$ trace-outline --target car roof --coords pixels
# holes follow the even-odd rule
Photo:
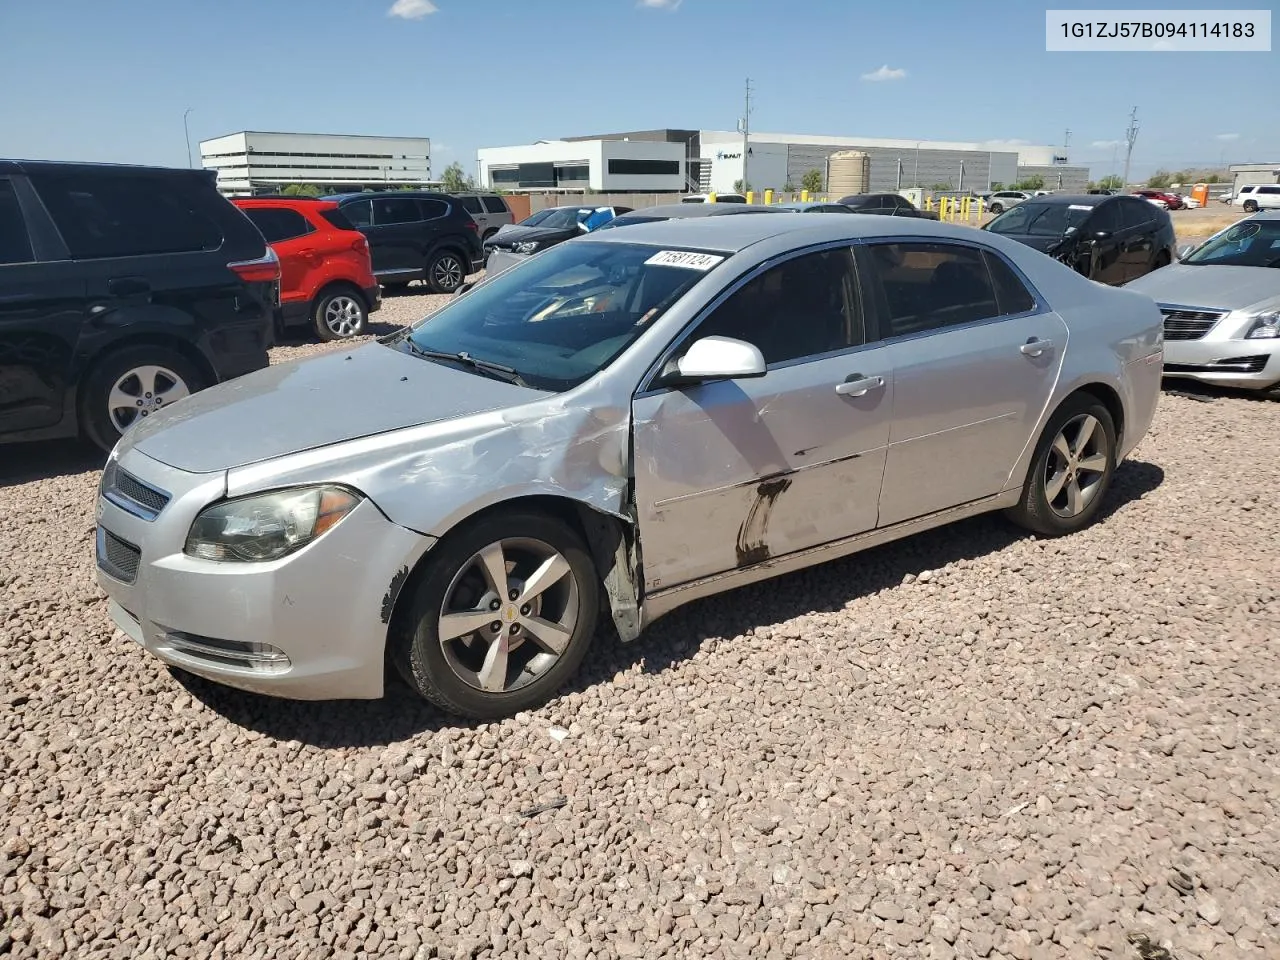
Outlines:
[[[762,213],[779,212],[771,206],[738,204],[681,204],[658,205],[634,210],[620,216],[619,219],[629,216],[680,219],[712,217],[748,213]]]
[[[332,196],[314,197],[275,195],[259,195],[252,197],[234,197],[230,198],[236,206],[278,206],[290,204],[296,202],[327,209],[337,207],[338,203]]]
[[[1057,205],[1095,206],[1112,198],[1108,195],[1094,194],[1082,194],[1078,195],[1066,194],[1047,194],[1031,198],[1037,203]]]
[[[985,238],[971,228],[912,218],[878,217],[839,217],[817,212],[797,213],[790,217],[732,216],[724,217],[684,218],[630,224],[623,230],[597,231],[573,242],[597,241],[715,250],[734,254],[762,241],[785,234],[794,234],[797,246],[865,237],[922,236],[954,240],[981,241]]]
[[[453,199],[452,195],[437,191],[403,190],[386,190],[384,191],[368,191],[334,194],[326,198],[340,202],[352,199],[368,199],[388,197],[421,198],[430,198],[446,200]]]
[[[58,161],[11,159],[0,159],[0,173],[6,174],[42,172],[57,173],[81,173],[88,172],[121,173],[136,172],[157,175],[188,176],[198,176],[206,178],[215,175],[213,171],[200,168],[182,168],[128,164],[69,161]]]
[[[806,211],[812,208],[830,205],[839,206],[839,202],[808,201],[810,202],[790,202],[773,205],[778,208],[796,211]]]

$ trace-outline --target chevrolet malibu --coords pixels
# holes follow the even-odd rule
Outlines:
[[[1217,385],[1256,390],[1271,398],[1280,399],[1280,213],[1261,212],[1218,233],[1174,265],[1133,281],[1125,287],[1156,299],[1165,318],[1166,352],[1163,371],[1168,375],[1190,378]]]
[[[987,511],[1001,510],[1043,537],[1072,533],[1097,518],[1116,466],[1147,432],[1160,393],[1162,316],[1149,297],[1097,285],[1029,247],[998,236],[924,220],[797,213],[786,217],[719,217],[640,224],[569,240],[460,295],[430,317],[379,341],[272,368],[189,397],[123,436],[101,477],[97,535],[97,573],[119,629],[166,663],[235,687],[300,699],[379,698],[389,668],[425,698],[454,713],[486,719],[530,708],[553,696],[587,656],[599,619],[610,619],[624,642],[679,605]]]

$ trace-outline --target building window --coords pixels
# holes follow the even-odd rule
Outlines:
[[[503,169],[490,169],[490,176],[491,182],[495,184],[507,184],[518,185],[520,182],[520,172],[518,168],[507,168]]]
[[[660,176],[665,175],[679,175],[681,171],[681,163],[677,160],[653,160],[619,158],[607,160],[607,170],[610,175]]]
[[[555,178],[558,185],[573,183],[586,183],[589,179],[589,166],[585,165],[559,166],[555,167]]]

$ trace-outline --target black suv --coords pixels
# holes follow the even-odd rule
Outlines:
[[[0,442],[85,436],[108,451],[124,431],[154,411],[211,384],[267,366],[273,315],[279,296],[279,262],[257,229],[216,190],[214,172],[111,165],[0,160]]]
[[[434,293],[452,294],[462,285],[467,275],[480,267],[482,254],[478,225],[458,199],[441,193],[411,191],[385,191],[334,196],[347,219],[369,239],[374,274],[382,285],[391,290],[400,289],[417,279],[424,279]]]

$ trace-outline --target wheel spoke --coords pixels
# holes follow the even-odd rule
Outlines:
[[[1067,508],[1069,515],[1074,516],[1078,515],[1084,507],[1084,500],[1077,478],[1072,478],[1066,486],[1067,500]]]
[[[1078,462],[1078,469],[1093,473],[1104,473],[1107,467],[1107,458],[1105,454],[1101,453],[1097,453],[1083,458]]]
[[[1060,493],[1068,477],[1067,469],[1063,468],[1055,472],[1053,476],[1046,482],[1045,491],[1047,501],[1051,503],[1055,500]]]
[[[506,560],[501,543],[495,542],[486,547],[476,555],[475,559],[479,561],[482,571],[490,589],[497,593],[499,599],[505,602],[508,598],[508,584],[506,564]]]
[[[150,366],[138,368],[134,373],[139,382],[141,395],[145,397],[156,395],[156,382],[157,368]]]
[[[1059,433],[1053,442],[1052,449],[1068,464],[1072,457],[1072,452],[1064,434]]]
[[[163,391],[157,393],[156,396],[166,404],[170,404],[184,398],[189,395],[189,391],[183,381],[175,379],[168,388]]]
[[[563,653],[572,637],[573,632],[561,624],[536,617],[522,617],[519,621],[530,637],[544,649],[551,653],[558,655]]]
[[[526,603],[540,595],[547,589],[559,581],[570,572],[569,564],[559,553],[555,553],[541,564],[525,582],[524,587],[518,599],[519,603]]]
[[[121,409],[137,409],[137,404],[138,396],[130,395],[122,389],[121,384],[117,384],[111,391],[108,398],[108,410],[115,411]]]
[[[464,611],[466,612],[447,613],[441,616],[439,624],[439,639],[443,643],[486,629],[496,618],[495,612],[488,610]]]
[[[496,693],[501,692],[505,689],[508,669],[508,639],[505,633],[493,638],[477,677],[481,688],[487,692]]]
[[[1076,457],[1081,456],[1089,443],[1097,425],[1097,420],[1091,416],[1085,416],[1082,420],[1076,436],[1073,452]]]

